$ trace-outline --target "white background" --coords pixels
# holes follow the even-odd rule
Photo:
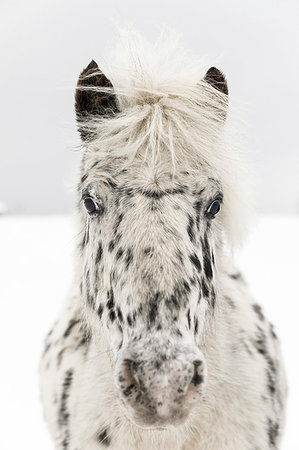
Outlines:
[[[79,139],[75,129],[73,106],[74,89],[79,72],[94,58],[101,68],[105,68],[105,57],[113,44],[115,35],[114,20],[121,25],[133,24],[151,39],[155,39],[162,25],[169,26],[182,33],[183,44],[195,54],[204,57],[221,68],[227,75],[231,96],[243,105],[247,134],[247,144],[253,163],[256,177],[258,209],[264,213],[294,213],[299,211],[299,135],[298,131],[299,77],[299,4],[298,0],[148,0],[0,0],[1,103],[0,114],[1,144],[0,155],[0,201],[5,202],[12,213],[66,213],[72,204],[72,189],[76,164],[80,156],[78,151]]]
[[[38,387],[38,364],[45,335],[50,328],[58,313],[65,298],[72,276],[72,250],[76,233],[68,217],[58,216],[30,217],[3,217],[0,221],[0,271],[1,275],[0,294],[1,304],[0,327],[0,353],[1,357],[0,388],[0,421],[1,425],[0,442],[0,450],[54,450],[43,420]],[[299,230],[299,217],[263,217],[251,235],[249,242],[239,258],[239,263],[255,297],[263,306],[268,317],[274,322],[276,330],[281,339],[286,366],[290,393],[289,397],[287,425],[282,450],[298,450],[298,408],[299,394],[298,375],[299,371],[298,350],[299,333],[298,320]]]

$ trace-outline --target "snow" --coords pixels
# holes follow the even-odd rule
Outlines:
[[[0,421],[3,425],[0,436],[0,448],[4,450],[13,450],[20,448],[35,450],[52,450],[53,446],[42,418],[42,411],[39,399],[38,378],[38,364],[44,337],[55,318],[66,295],[72,279],[72,252],[76,234],[69,216],[2,216],[0,220],[0,271],[1,275],[0,290],[1,311],[0,324],[1,361],[0,382],[0,396],[1,400]],[[297,429],[297,411],[296,402],[299,402],[299,386],[297,380],[299,369],[298,355],[299,331],[298,315],[299,311],[299,298],[297,284],[299,276],[299,218],[295,216],[264,216],[259,219],[258,223],[242,253],[238,255],[239,266],[244,274],[256,299],[262,304],[268,316],[274,323],[282,342],[289,385],[289,401],[287,425],[282,450],[298,450]]]

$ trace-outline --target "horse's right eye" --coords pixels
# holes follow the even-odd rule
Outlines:
[[[98,197],[97,199],[90,197],[86,197],[84,200],[84,204],[85,208],[90,215],[97,214],[101,214],[103,211],[103,202]]]

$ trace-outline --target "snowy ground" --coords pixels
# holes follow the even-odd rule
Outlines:
[[[66,294],[72,275],[72,251],[75,233],[69,218],[64,216],[32,216],[16,217],[2,216],[0,220],[0,299],[1,305],[0,328],[1,361],[0,384],[0,421],[1,425],[0,442],[0,450],[53,450],[42,416],[39,400],[37,369],[44,336],[55,317]],[[253,293],[275,325],[281,338],[287,369],[290,391],[287,427],[282,450],[299,450],[297,416],[298,418],[299,392],[298,377],[299,373],[298,352],[299,324],[298,320],[299,306],[298,282],[299,276],[299,218],[282,216],[268,216],[261,218],[246,247],[239,257],[239,265],[244,273]]]

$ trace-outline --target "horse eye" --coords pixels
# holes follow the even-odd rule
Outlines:
[[[217,199],[213,201],[208,208],[206,214],[207,212],[208,217],[213,218],[217,215],[216,214],[220,211],[221,203],[221,201]]]
[[[99,204],[95,199],[91,197],[88,197],[84,199],[84,205],[86,209],[89,214],[97,213],[101,213],[103,208],[102,209],[102,204]]]

